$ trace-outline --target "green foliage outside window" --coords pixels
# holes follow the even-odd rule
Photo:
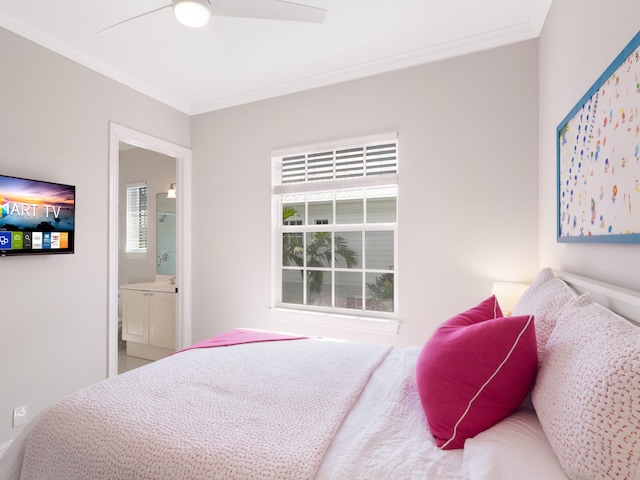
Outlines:
[[[313,233],[311,240],[307,242],[306,253],[307,263],[306,261],[307,271],[307,302],[312,304],[312,299],[319,296],[322,292],[325,271],[312,269],[317,268],[330,267],[334,250],[331,243],[331,233],[323,232]],[[299,267],[304,267],[304,249],[302,233],[283,234],[283,265],[295,265]],[[342,257],[348,269],[358,265],[358,254],[348,246],[348,242],[343,237],[335,235],[335,255]],[[297,215],[297,210],[290,206],[283,206],[283,222],[293,216]]]

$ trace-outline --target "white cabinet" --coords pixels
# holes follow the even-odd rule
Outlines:
[[[153,360],[157,360],[175,351],[176,345],[176,292],[168,292],[134,289],[124,285],[121,290],[122,300],[122,337],[127,343],[127,355]]]

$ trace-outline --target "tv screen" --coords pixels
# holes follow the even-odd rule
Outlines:
[[[28,254],[61,254],[74,252],[75,196],[75,186],[8,176],[0,175],[0,256]]]

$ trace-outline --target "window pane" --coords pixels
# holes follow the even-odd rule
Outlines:
[[[305,218],[305,199],[303,195],[287,195],[283,197],[283,225],[303,225]]]
[[[332,236],[330,232],[318,232],[314,233],[308,232],[307,235],[306,264],[309,267],[331,267],[331,262],[332,252],[331,248]]]
[[[394,231],[372,231],[365,233],[365,243],[366,265],[366,269],[375,269],[392,270],[394,267]]]
[[[362,232],[356,232],[341,232],[335,233],[335,268],[361,268],[362,248]]]
[[[307,181],[311,182],[316,181],[329,180],[333,178],[334,170],[333,151],[328,151],[326,152],[310,153],[307,157]]]
[[[386,144],[370,145],[366,147],[366,154],[367,158],[366,163],[366,167],[367,175],[379,175],[387,173],[395,173],[397,170],[397,146],[396,142],[391,142]]]
[[[322,194],[310,194],[308,197],[308,225],[323,224],[333,224],[333,195],[330,193],[326,193]]]
[[[367,223],[389,223],[396,222],[397,200],[397,186],[380,188],[367,190]]]
[[[282,303],[303,304],[303,274],[302,270],[282,270]]]
[[[336,224],[360,224],[364,222],[364,209],[363,204],[364,192],[361,190],[352,191],[338,192],[336,195]]]
[[[335,168],[336,172],[336,178],[341,178],[360,177],[364,176],[364,147],[357,147],[355,148],[342,149],[336,151],[336,164]]]
[[[328,271],[312,270],[307,271],[307,305],[331,306],[332,287],[331,280],[331,272]]]
[[[336,307],[341,308],[358,309],[362,310],[362,273],[358,272],[336,272],[335,276],[336,288],[335,299]]]
[[[285,157],[282,160],[282,184],[304,182],[306,177],[305,177],[306,155],[296,155],[295,156]]]
[[[394,312],[394,273],[388,273],[380,274],[378,273],[366,273],[366,292],[367,302],[366,309],[371,311]]]
[[[303,233],[283,233],[282,240],[283,253],[282,256],[282,266],[303,266]]]

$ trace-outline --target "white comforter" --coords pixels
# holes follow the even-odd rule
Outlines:
[[[4,465],[20,464],[20,454],[26,454],[21,479],[197,479],[287,479],[348,480],[403,479],[460,480],[463,451],[442,451],[436,448],[428,429],[415,387],[415,362],[419,348],[392,349],[388,347],[316,340],[297,340],[188,351],[81,391],[49,410],[31,429],[30,438],[18,438]],[[18,467],[13,474],[5,473],[7,480],[18,479]]]
[[[69,397],[48,411],[31,434],[26,451],[21,479],[26,480],[62,479],[66,480],[169,479],[248,479],[255,478],[291,480],[312,479],[331,439],[375,368],[387,354],[391,347],[307,339],[291,341],[248,344],[183,352],[151,366],[86,389]]]

